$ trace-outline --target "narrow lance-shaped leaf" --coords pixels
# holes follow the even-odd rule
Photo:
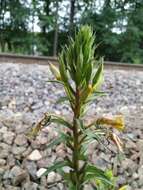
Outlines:
[[[103,81],[103,59],[101,59],[101,62],[97,70],[92,82],[93,88],[94,90],[98,90],[98,89],[102,83]]]
[[[64,51],[60,54],[59,59],[59,69],[62,81],[66,83],[68,82],[68,78],[66,68],[64,55]]]
[[[67,121],[61,117],[56,115],[51,115],[51,119],[50,122],[53,123],[51,122],[55,123],[60,124],[71,129],[72,127],[72,125]]]
[[[56,104],[62,103],[66,101],[69,101],[69,98],[66,96],[62,96],[64,97],[60,97],[56,102]]]
[[[99,179],[105,183],[110,184],[108,185],[113,185],[109,177],[107,176],[106,175],[104,171],[92,165],[88,165],[86,168],[85,182],[87,179],[87,181],[95,179]]]
[[[55,162],[51,167],[47,168],[47,171],[42,175],[48,175],[50,172],[55,171],[58,169],[65,167],[63,166],[68,166],[68,163],[65,161],[58,161],[60,162]]]

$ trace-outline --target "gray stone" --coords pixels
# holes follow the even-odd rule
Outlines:
[[[133,189],[137,189],[138,188],[138,184],[137,181],[133,181],[131,184],[131,186]]]
[[[36,176],[37,170],[37,166],[35,162],[31,161],[25,160],[23,164],[24,168],[27,170],[30,175],[32,179],[36,180],[37,178],[37,174]]]
[[[25,125],[21,123],[15,126],[15,130],[17,134],[25,133],[28,129],[30,125]]]
[[[47,177],[44,175],[40,177],[40,182],[41,186],[47,187]]]
[[[133,149],[138,150],[138,148],[135,142],[134,142],[130,140],[128,140],[125,145],[125,148],[133,150]]]
[[[0,158],[7,158],[8,155],[10,151],[11,147],[5,143],[0,143]]]
[[[25,159],[32,151],[32,149],[30,145],[22,154],[22,155]]]
[[[38,186],[39,190],[47,190],[47,188],[43,186],[39,186],[39,188]]]
[[[45,157],[37,161],[37,164],[39,168],[43,168],[48,166],[49,165],[53,163],[51,160],[53,159],[51,158],[52,157],[48,158]]]
[[[4,166],[6,164],[6,160],[4,159],[0,159],[0,166]]]
[[[16,160],[13,154],[9,154],[7,158],[7,164],[11,167],[13,167],[15,164]]]
[[[14,142],[15,144],[20,146],[25,145],[27,144],[27,140],[25,136],[26,135],[20,134],[18,135],[17,135]]]
[[[128,173],[132,173],[136,172],[136,171],[138,167],[137,163],[136,163],[130,159],[127,159],[127,158],[122,161],[122,166],[123,170],[127,170],[130,172]]]
[[[4,181],[5,180],[11,178],[10,174],[10,170],[6,170],[3,176]]]
[[[27,172],[19,167],[20,166],[15,166],[10,170],[9,177],[10,179],[11,177],[13,185],[17,186],[17,185],[21,184],[25,179],[26,181],[27,176]]]
[[[22,186],[21,190],[37,190],[38,186],[38,184],[36,183],[31,182],[28,182],[24,183],[23,188]]]
[[[141,188],[143,185],[143,164],[138,170],[139,180],[139,184]]]
[[[0,168],[0,176],[4,176],[3,175],[5,171],[5,169],[4,168]]]
[[[138,139],[137,144],[137,146],[140,152],[143,152],[143,139]]]
[[[3,134],[3,141],[8,144],[11,145],[13,142],[15,135],[15,133],[8,131],[7,132]]]
[[[42,145],[49,143],[48,142],[48,138],[47,137],[42,135],[41,133],[36,139],[36,142],[37,140],[39,144]]]
[[[9,178],[10,169],[16,165],[14,164],[21,164],[26,169],[23,164],[23,161],[31,154],[32,150],[37,149],[42,157],[39,161],[36,160],[37,170],[42,167],[47,167],[53,164],[54,161],[64,154],[60,149],[56,152],[51,149],[46,149],[46,142],[47,144],[57,137],[57,133],[54,129],[57,125],[46,127],[39,134],[34,142],[30,142],[28,147],[28,143],[22,142],[20,137],[27,133],[32,126],[42,117],[43,113],[47,111],[58,114],[64,114],[66,118],[71,111],[65,105],[54,105],[56,98],[64,95],[63,91],[59,85],[47,83],[45,82],[51,78],[48,66],[28,65],[30,66],[9,64],[0,64],[0,102],[1,106],[0,115],[0,157],[3,166],[0,166],[0,172],[2,175],[2,185],[7,186],[5,185],[11,184],[11,178]],[[89,118],[91,119],[95,116],[101,116],[110,112],[114,115],[118,114],[120,112],[124,113],[125,117],[126,130],[123,136],[123,141],[126,147],[124,150],[126,159],[122,161],[120,166],[119,160],[115,163],[113,158],[115,154],[105,150],[104,147],[100,148],[97,143],[93,144],[97,146],[92,146],[88,150],[90,155],[89,157],[92,162],[104,168],[112,168],[111,165],[114,165],[114,173],[118,176],[123,176],[119,183],[123,183],[125,178],[130,185],[130,190],[142,190],[142,172],[141,168],[143,164],[143,133],[142,129],[143,123],[142,117],[143,109],[143,100],[142,91],[143,77],[142,72],[136,71],[130,71],[112,70],[110,69],[105,71],[105,82],[103,86],[103,90],[107,91],[108,87],[112,84],[113,89],[109,89],[109,95],[99,98],[91,107],[88,113]],[[43,177],[43,183],[41,179],[42,185],[32,184],[28,181],[29,185],[25,189],[26,190],[34,188],[37,189],[46,186],[47,181]],[[16,139],[14,144],[11,136],[8,138],[8,133],[15,131]],[[116,152],[116,148],[112,144],[108,147]],[[57,185],[54,189],[58,190],[64,188]],[[14,102],[12,97],[15,97],[16,101],[16,107]],[[24,188],[24,181],[19,189]],[[126,144],[126,135],[129,139]],[[14,88],[11,88],[11,84],[14,84]],[[3,158],[7,162],[4,164]],[[68,170],[70,168],[64,168]],[[15,186],[11,186],[12,189]]]
[[[20,187],[17,187],[9,185],[5,185],[6,190],[20,190]]]
[[[103,168],[101,169],[106,169],[107,165],[107,162],[99,156],[97,156],[97,155],[93,153],[92,160],[93,163],[99,167]],[[106,157],[106,156],[105,155],[105,157]]]
[[[4,126],[0,128],[0,133],[2,133],[2,134],[7,132],[7,127]]]
[[[90,186],[92,185],[85,185],[84,190],[92,190],[94,189]]]
[[[12,153],[15,155],[22,155],[22,154],[26,149],[26,147],[22,147],[21,145],[21,147],[14,145],[13,145],[12,149]]]
[[[123,176],[118,176],[117,178],[117,182],[115,182],[119,185],[126,184],[126,178]]]

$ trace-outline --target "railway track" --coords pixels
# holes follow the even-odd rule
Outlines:
[[[50,63],[48,62],[51,62],[55,64],[57,64],[57,58],[55,57],[38,56],[22,55],[10,54],[4,53],[0,53],[0,63],[17,63],[22,64],[20,63],[27,64],[37,64],[46,65]],[[123,63],[117,62],[105,61],[105,68],[108,69],[115,69],[128,70],[143,71],[143,64],[135,64]]]

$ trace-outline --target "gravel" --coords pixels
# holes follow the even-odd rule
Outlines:
[[[50,112],[67,117],[72,114],[67,104],[60,105],[55,104],[56,100],[63,95],[63,90],[60,85],[48,83],[47,81],[52,78],[48,66],[16,64],[8,63],[0,64],[0,189],[5,190],[38,190],[36,189],[44,190],[48,189],[55,190],[64,190],[61,177],[54,172],[50,173],[47,177],[43,176],[39,179],[47,167],[51,165],[54,161],[59,159],[64,156],[64,150],[61,144],[53,149],[47,149],[46,145],[57,137],[57,132],[53,129],[57,126],[46,127],[34,140],[26,138],[26,133],[35,125],[45,112]],[[123,114],[125,118],[126,128],[124,132],[121,136],[125,145],[124,148],[124,156],[120,157],[121,156],[106,150],[105,150],[103,146],[96,143],[90,146],[88,151],[91,162],[105,168],[113,169],[114,174],[118,177],[117,181],[118,185],[122,185],[127,184],[129,190],[143,190],[143,115],[143,75],[141,71],[135,71],[111,70],[112,69],[105,71],[105,82],[102,88],[107,92],[107,96],[98,98],[90,108],[87,115],[90,120],[96,115]],[[109,148],[116,152],[116,148],[112,145],[109,145]],[[92,189],[88,184],[85,189]]]

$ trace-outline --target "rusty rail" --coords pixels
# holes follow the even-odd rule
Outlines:
[[[0,53],[0,63],[8,63],[31,64],[37,64],[46,65],[50,62],[57,64],[57,58],[55,57],[38,56],[24,55],[9,54],[5,53]],[[131,70],[136,70],[143,71],[143,64],[135,64],[123,63],[117,62],[105,61],[105,68],[108,69],[114,69]]]

